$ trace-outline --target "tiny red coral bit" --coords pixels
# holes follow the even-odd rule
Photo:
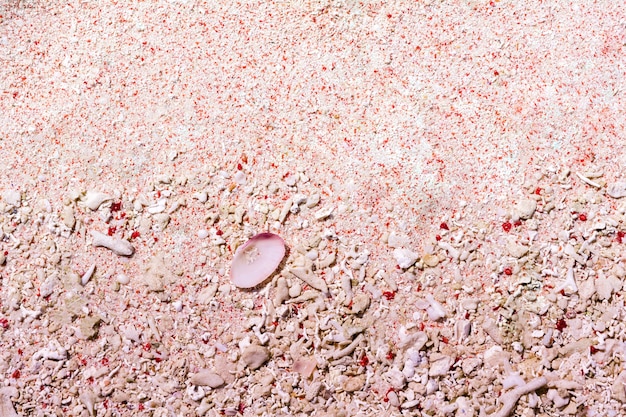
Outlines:
[[[508,233],[511,229],[512,228],[512,224],[508,221],[502,224],[502,226],[503,230]]]
[[[560,331],[561,331],[567,327],[567,324],[565,320],[563,319],[558,319],[556,323],[556,329]]]
[[[385,291],[384,293],[383,291],[383,296],[388,300],[393,300],[395,297],[395,292],[391,291]]]
[[[580,215],[579,213],[578,219],[581,221],[586,221],[587,219],[587,217],[585,213],[581,213]]]
[[[368,365],[369,364],[369,360],[367,356],[364,353],[363,355],[359,361],[359,365],[364,367]]]
[[[440,228],[444,230],[449,230],[449,228],[446,222],[442,222],[440,225]]]

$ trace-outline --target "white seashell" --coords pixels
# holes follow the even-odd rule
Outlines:
[[[194,401],[201,401],[205,396],[205,392],[203,388],[199,386],[194,385],[190,385],[186,390],[187,395]]]
[[[393,250],[393,254],[398,266],[403,269],[407,269],[413,265],[417,260],[420,256],[418,254],[408,249],[404,248],[398,248]]]
[[[285,245],[283,239],[277,235],[270,233],[260,233],[253,237],[237,249],[231,267],[230,276],[234,285],[240,288],[251,288],[260,284],[273,274],[280,264],[285,255]]]

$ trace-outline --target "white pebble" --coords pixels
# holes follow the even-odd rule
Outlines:
[[[430,320],[435,321],[446,317],[446,312],[443,306],[438,302],[434,298],[431,294],[426,294],[426,300],[430,303],[430,307],[427,308],[427,312]]]
[[[162,198],[156,202],[150,205],[147,209],[147,211],[151,214],[155,214],[164,212],[166,208],[166,204],[167,200],[168,199]]]
[[[439,247],[447,251],[450,257],[456,260],[460,258],[460,252],[449,243],[444,241],[439,241],[438,244]]]
[[[193,385],[202,386],[208,386],[212,388],[218,388],[224,384],[224,379],[217,374],[209,370],[205,369],[195,374],[191,377],[190,381]]]
[[[246,175],[241,171],[237,171],[233,178],[235,182],[239,185],[245,185],[247,181],[246,179]]]
[[[306,207],[308,208],[312,208],[316,206],[319,203],[320,199],[320,195],[318,194],[313,194],[313,195],[308,197],[306,201]]]
[[[520,200],[517,204],[515,208],[515,214],[521,219],[526,219],[524,220],[530,219],[533,215],[536,209],[537,204],[535,200],[529,199],[523,199],[525,200]]]
[[[206,203],[208,200],[208,196],[206,192],[202,191],[203,192],[197,192],[193,194],[193,197],[202,203]]]
[[[177,312],[181,312],[183,308],[183,306],[182,301],[178,300],[174,301],[172,304],[174,308]]]
[[[123,285],[129,284],[130,280],[128,276],[124,274],[119,274],[116,279],[117,279],[117,282]]]
[[[522,386],[526,383],[525,382],[523,378],[517,373],[513,373],[505,378],[502,382],[503,389],[508,390],[515,387]]]
[[[418,254],[408,249],[404,248],[398,248],[393,250],[393,255],[397,263],[400,268],[405,269],[409,268],[416,262],[418,258]]]
[[[40,288],[40,296],[43,298],[50,296],[54,291],[54,289],[59,281],[56,275],[57,274],[50,274],[42,284]]]
[[[203,388],[199,386],[194,385],[190,385],[187,389],[186,392],[189,397],[194,401],[200,401],[204,398],[205,394],[205,392]]]
[[[453,358],[447,355],[436,353],[432,353],[430,359],[430,365],[428,375],[432,377],[443,376],[447,374],[454,362]]]
[[[197,236],[201,239],[207,238],[209,235],[209,231],[205,229],[202,229],[197,232]]]
[[[329,217],[332,213],[334,211],[334,207],[328,207],[320,209],[316,212],[314,216],[316,220],[320,221],[325,219]]]
[[[286,185],[287,185],[291,187],[295,186],[296,183],[298,178],[297,177],[293,175],[289,175],[285,180]]]
[[[619,182],[611,184],[607,188],[607,193],[610,197],[615,198],[619,198],[626,197],[626,182]]]
[[[21,205],[21,194],[19,191],[13,190],[7,190],[3,195],[3,197],[6,203],[13,206],[18,207]]]

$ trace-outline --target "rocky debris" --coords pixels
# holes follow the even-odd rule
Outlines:
[[[361,390],[364,387],[365,383],[365,376],[363,375],[358,375],[360,376],[355,376],[349,377],[345,380],[342,387],[344,391],[349,392],[353,392]]]
[[[190,380],[191,384],[199,386],[207,386],[214,389],[223,386],[225,382],[221,376],[210,370],[201,370],[193,375]]]
[[[19,417],[15,409],[11,400],[11,397],[17,397],[18,395],[17,389],[13,387],[5,387],[0,390],[0,416],[5,417]]]
[[[626,197],[626,182],[618,182],[611,184],[608,186],[606,191],[609,196],[613,198],[619,199],[620,198]]]
[[[626,207],[606,197],[602,178],[589,173],[582,175],[600,189],[574,175],[575,185],[561,172],[550,177],[554,184],[539,184],[543,177],[529,181],[515,204],[501,207],[496,218],[485,218],[460,209],[428,229],[413,231],[404,225],[388,225],[404,231],[375,230],[381,241],[367,238],[372,225],[364,221],[357,235],[345,231],[345,216],[360,216],[360,207],[349,198],[324,202],[324,207],[335,207],[327,221],[314,222],[320,190],[300,188],[300,174],[273,187],[259,184],[249,170],[243,175],[214,172],[194,181],[189,191],[172,175],[166,174],[143,195],[126,196],[120,191],[90,208],[81,192],[73,192],[58,205],[21,191],[13,206],[0,201],[2,296],[4,309],[0,310],[0,334],[18,344],[21,354],[10,346],[0,356],[0,368],[8,385],[28,388],[0,403],[9,413],[42,401],[77,414],[105,414],[105,404],[124,404],[135,412],[140,406],[158,415],[172,409],[183,414],[266,414],[309,414],[318,409],[333,415],[358,413],[362,404],[375,403],[391,416],[415,412],[459,416],[529,414],[577,414],[582,394],[598,415],[625,402],[624,376],[612,360],[624,354],[621,315],[626,262],[622,255]],[[236,289],[227,279],[228,265],[238,243],[268,229],[282,234],[289,249],[283,269],[266,284],[251,290]],[[133,250],[117,250],[118,257],[103,251],[76,254],[91,229],[106,231],[92,237],[104,247],[131,246]],[[76,387],[67,397],[55,395],[64,380]],[[188,226],[183,220],[201,211],[201,224]],[[587,381],[598,382],[598,392],[583,393]],[[187,202],[185,195],[198,195]]]
[[[270,357],[270,353],[268,349],[262,346],[255,345],[251,345],[244,349],[242,353],[241,358],[245,365],[252,370],[256,370],[262,366],[268,361]]]
[[[94,316],[89,316],[81,319],[80,324],[80,331],[82,335],[85,339],[93,339],[97,335],[98,331],[98,327],[102,320],[100,317]]]
[[[299,373],[303,378],[310,378],[315,370],[317,365],[317,361],[313,358],[309,357],[302,357],[294,361],[293,368],[294,371]]]
[[[522,199],[516,204],[514,211],[517,217],[521,219],[526,220],[530,219],[536,211],[537,203],[535,200],[529,199]]]
[[[407,269],[410,267],[418,260],[419,256],[418,254],[408,249],[404,248],[397,248],[392,252],[398,266],[403,269]]]

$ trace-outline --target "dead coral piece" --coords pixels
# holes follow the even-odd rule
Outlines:
[[[514,389],[501,396],[500,401],[503,405],[499,412],[494,413],[491,417],[508,417],[514,410],[521,396],[535,391],[541,388],[547,384],[547,379],[544,377],[538,377],[525,384]]]

